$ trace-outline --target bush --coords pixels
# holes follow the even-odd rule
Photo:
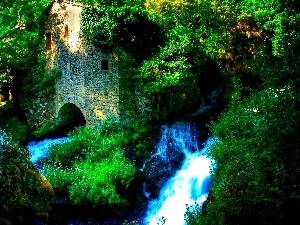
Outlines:
[[[76,205],[92,205],[98,207],[106,206],[106,210],[116,206],[122,207],[127,204],[126,193],[130,184],[134,179],[136,169],[130,160],[126,158],[123,148],[128,143],[130,139],[114,125],[104,125],[100,128],[93,128],[81,127],[69,134],[70,141],[52,148],[49,153],[50,160],[48,160],[45,175],[56,191],[63,193],[68,193],[69,199]]]
[[[299,101],[296,97],[298,92],[291,83],[284,86],[273,88],[266,88],[261,92],[254,94],[244,102],[233,105],[219,118],[219,122],[214,124],[212,133],[220,138],[220,143],[215,146],[211,153],[211,157],[215,160],[215,167],[213,173],[213,184],[210,197],[203,212],[192,214],[188,218],[189,224],[282,224],[294,224],[298,217],[300,196],[299,186],[300,182],[299,149],[300,140],[299,133]]]
[[[47,136],[51,136],[54,135],[56,130],[58,130],[59,126],[59,123],[52,119],[47,118],[39,128],[34,131],[33,131],[32,135],[33,134],[35,138],[43,138]]]
[[[22,145],[25,145],[27,142],[27,140],[29,132],[29,128],[27,124],[21,120],[19,116],[14,112],[13,108],[8,107],[4,106],[4,108],[1,108],[0,111],[1,116],[0,121],[0,126],[5,132],[11,136],[12,140],[13,141]]]

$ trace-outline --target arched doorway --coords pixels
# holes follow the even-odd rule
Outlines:
[[[69,132],[80,126],[85,126],[86,124],[86,120],[82,112],[75,104],[71,103],[65,103],[60,109],[58,113],[57,118],[56,120],[59,125],[59,128],[60,132],[64,133],[64,134]]]

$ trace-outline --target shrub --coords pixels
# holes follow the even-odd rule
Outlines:
[[[29,130],[28,125],[20,119],[19,115],[18,115],[14,112],[12,108],[4,106],[4,108],[1,108],[0,111],[1,116],[0,121],[0,126],[5,132],[11,136],[12,140],[13,141],[22,145],[26,145]]]
[[[212,177],[213,183],[210,199],[205,206],[205,210],[188,217],[189,224],[283,224],[294,224],[298,217],[300,197],[299,184],[300,184],[299,147],[300,140],[299,133],[299,99],[296,98],[298,91],[291,83],[284,86],[273,88],[266,88],[260,92],[254,94],[244,102],[233,105],[219,118],[219,122],[214,124],[212,132],[220,138],[220,143],[215,146],[211,152],[211,156],[215,161],[215,166]]]
[[[48,136],[52,136],[59,127],[59,125],[55,120],[48,118],[47,118],[39,128],[34,131],[33,132],[34,137],[38,138],[42,138]]]
[[[134,178],[136,170],[132,162],[125,157],[124,146],[129,143],[130,138],[123,132],[120,131],[112,122],[111,125],[105,124],[100,128],[93,128],[81,127],[69,134],[70,142],[51,148],[49,154],[50,159],[47,163],[47,168],[45,171],[45,175],[56,191],[67,192],[70,199],[75,205],[93,205],[97,207],[106,206],[106,210],[114,206],[122,206],[126,205],[126,191]]]

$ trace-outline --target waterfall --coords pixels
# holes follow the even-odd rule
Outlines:
[[[184,153],[185,158],[181,167],[174,176],[169,179],[161,190],[158,199],[154,199],[149,202],[147,214],[145,220],[145,224],[155,225],[159,224],[172,225],[185,225],[184,215],[188,206],[192,206],[196,204],[201,207],[208,195],[211,184],[210,172],[212,160],[206,157],[203,153],[209,150],[212,144],[216,142],[216,138],[209,138],[202,149],[199,148],[196,136],[196,128],[189,123],[180,122],[170,126],[164,126],[162,129],[162,135],[157,147],[157,153],[163,157],[170,154],[166,154],[169,149],[170,141]]]
[[[201,114],[211,109],[216,106],[217,106],[217,100],[218,96],[222,93],[222,88],[215,90],[211,92],[207,97],[206,95],[206,100],[203,98],[201,98],[201,103],[199,107],[196,112],[189,115],[189,116],[193,117]]]
[[[69,141],[69,138],[65,137],[61,138],[49,139],[47,139],[40,141],[33,141],[29,142],[27,146],[26,146],[31,156],[31,160],[33,163],[39,170],[41,173],[42,167],[41,163],[40,165],[41,160],[47,158],[47,155],[50,148],[54,145],[63,143]]]

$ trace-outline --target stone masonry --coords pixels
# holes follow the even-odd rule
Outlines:
[[[119,110],[119,86],[118,71],[116,65],[116,58],[111,55],[106,55],[92,46],[88,45],[80,29],[81,13],[83,5],[78,3],[62,1],[53,1],[49,16],[49,21],[46,33],[46,47],[49,59],[47,69],[57,69],[61,71],[62,75],[56,84],[55,109],[54,115],[58,116],[60,108],[69,103],[76,105],[81,111],[86,121],[86,126],[92,126],[100,124],[104,120],[109,119],[118,120],[120,115]]]

